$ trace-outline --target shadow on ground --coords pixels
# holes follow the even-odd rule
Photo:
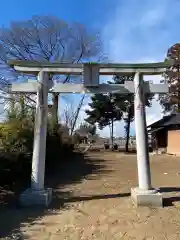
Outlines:
[[[65,197],[67,193],[65,192],[60,192],[58,196],[58,194],[56,195],[56,199],[58,199],[58,201],[62,201],[60,200],[62,199],[63,203],[71,203],[85,201],[99,200],[108,199],[113,199],[123,197],[129,197],[130,195],[130,193],[111,194],[95,195],[76,196],[70,196],[66,198],[67,197],[62,198],[62,194],[64,194]],[[54,203],[55,205],[55,200]]]
[[[57,210],[70,207],[70,203],[78,201],[84,201],[96,199],[103,199],[124,196],[122,195],[114,195],[92,196],[78,197],[74,197],[72,192],[63,192],[63,187],[71,184],[80,182],[87,177],[92,174],[94,178],[100,178],[102,175],[107,174],[111,171],[105,168],[104,161],[95,157],[89,158],[80,153],[76,153],[71,159],[56,167],[56,172],[52,175],[47,176],[46,181],[46,185],[54,189],[52,204],[46,209],[38,207],[34,208],[23,208],[19,206],[17,198],[13,199],[13,202],[9,200],[9,204],[1,206],[0,211],[0,239],[17,239],[22,239],[24,237],[18,238],[18,235],[21,235],[20,229],[23,224],[27,224],[30,225],[35,224],[37,219],[45,215],[49,215],[56,214]],[[15,235],[14,238],[11,236]]]
[[[132,154],[136,155],[137,151],[136,153],[136,149],[129,149],[127,153],[124,148],[119,148],[116,150],[112,149],[114,150],[110,149],[104,151],[108,152],[117,152],[118,154],[118,152],[126,154]],[[93,151],[93,149],[89,150],[92,151]],[[103,152],[104,150],[105,149],[102,150]]]
[[[180,202],[180,196],[171,196],[169,197],[170,196],[166,197],[163,200],[163,206],[165,207],[174,206],[175,201],[176,202]],[[180,187],[161,187],[160,190],[161,193],[171,193],[175,192],[176,193],[180,193]]]
[[[160,190],[161,193],[176,192],[180,192],[180,187],[161,187]]]
[[[163,206],[166,207],[174,206],[175,201],[176,202],[180,202],[180,196],[174,196],[172,197],[168,197],[163,199]]]

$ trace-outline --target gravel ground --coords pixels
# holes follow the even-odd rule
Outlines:
[[[51,206],[45,210],[38,208],[24,209],[17,207],[7,209],[0,212],[0,233],[3,239],[18,239],[18,233],[21,239],[61,240],[92,240],[96,239],[101,240],[121,239],[126,240],[134,239],[141,240],[164,240],[171,240],[180,239],[180,186],[180,162],[179,158],[165,155],[157,156],[151,156],[152,183],[154,187],[160,187],[165,199],[165,204],[164,208],[150,208],[146,207],[140,208],[136,208],[132,203],[130,199],[130,188],[137,185],[137,175],[136,156],[112,152],[91,153],[87,156],[89,165],[92,168],[89,174],[86,168],[86,173],[80,180],[76,181],[72,179],[71,184],[66,181],[56,186],[54,190],[54,197]],[[83,167],[75,170],[74,165],[63,171],[64,176],[71,177],[72,172],[81,171]],[[7,234],[13,233],[17,238],[7,237]],[[58,174],[49,185],[54,181],[58,182]]]

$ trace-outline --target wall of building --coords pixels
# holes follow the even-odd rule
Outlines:
[[[167,149],[167,153],[170,154],[180,155],[180,130],[169,130],[168,133],[168,138]]]
[[[156,132],[156,134],[157,144],[158,148],[166,148],[167,146],[167,129],[165,128],[163,129],[162,129]]]

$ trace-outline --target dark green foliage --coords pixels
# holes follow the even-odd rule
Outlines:
[[[123,95],[119,94],[115,94],[114,97],[115,97],[115,101],[117,105],[121,110],[124,114],[123,118],[125,123],[125,127],[126,144],[125,149],[126,147],[126,152],[128,152],[129,139],[130,133],[130,126],[132,121],[133,123],[134,119],[134,96],[133,94]],[[126,80],[127,81],[133,81],[134,76],[133,75],[131,76],[114,76],[113,78],[113,82],[109,82],[111,83],[120,84],[124,84]],[[145,95],[145,106],[149,106],[150,108],[153,97],[152,93],[151,94]]]
[[[102,94],[95,94],[91,99],[91,103],[89,103],[89,107],[90,106],[92,110],[86,110],[86,115],[87,113],[88,117],[86,120],[88,123],[93,124],[98,123],[99,128],[101,129],[110,124],[112,122],[110,121],[115,121],[120,120],[122,116],[122,112],[119,111],[114,101],[114,98],[112,94],[106,94],[108,95]]]
[[[128,151],[128,146],[130,131],[130,124],[134,119],[134,95],[132,94],[123,95],[121,94],[113,94],[107,93],[109,94],[95,94],[91,99],[91,103],[88,103],[92,110],[87,110],[86,112],[88,116],[86,120],[88,122],[92,124],[97,123],[98,123],[99,128],[101,129],[108,125],[111,125],[111,132],[112,144],[113,142],[113,124],[115,121],[119,121],[123,119],[125,122],[125,132],[127,141],[126,142],[126,151]],[[112,81],[107,82],[110,84],[124,84],[126,80],[127,81],[133,81],[133,75],[131,76],[114,76]],[[145,98],[145,105],[150,107],[151,105],[151,101],[153,97],[153,95],[146,95]]]
[[[117,106],[113,95],[109,93],[110,94],[95,94],[91,99],[91,103],[89,103],[89,105],[91,108],[91,110],[86,110],[86,113],[88,116],[86,120],[88,123],[93,124],[97,123],[100,130],[107,126],[111,126],[111,143],[113,148],[113,142],[114,122],[116,121],[120,121],[122,117],[122,113]]]

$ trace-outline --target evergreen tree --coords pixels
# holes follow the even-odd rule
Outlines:
[[[128,94],[124,95],[119,93],[114,94],[107,93],[109,94],[95,94],[91,99],[91,103],[88,103],[92,110],[87,110],[86,112],[88,116],[86,120],[87,122],[92,123],[98,123],[99,128],[101,129],[108,125],[112,126],[111,127],[111,141],[113,145],[114,123],[115,121],[119,121],[123,119],[125,123],[125,128],[126,142],[125,149],[127,153],[128,151],[129,140],[130,134],[130,125],[131,123],[134,119],[134,95],[132,94]],[[126,80],[127,81],[133,81],[134,76],[133,75],[129,76],[113,76],[113,80],[108,82],[108,84],[124,84]],[[150,107],[151,105],[151,101],[153,96],[152,94],[148,94],[145,98],[145,105]]]
[[[114,131],[114,122],[116,121],[120,121],[122,117],[122,113],[117,107],[114,98],[115,97],[111,94],[95,94],[95,95],[91,97],[91,103],[89,103],[89,105],[91,108],[91,110],[86,110],[86,113],[88,116],[86,120],[88,123],[93,124],[97,123],[99,128],[102,129],[107,126],[110,125],[111,129],[111,143],[113,147]]]

